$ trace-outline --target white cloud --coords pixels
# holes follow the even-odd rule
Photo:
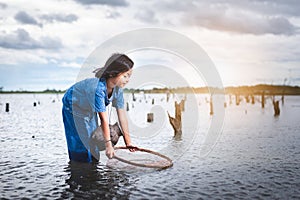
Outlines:
[[[25,12],[24,11],[20,11],[15,15],[14,19],[21,23],[22,24],[26,24],[35,25],[41,27],[42,27],[42,24],[38,23],[38,21],[36,19]]]
[[[144,21],[146,23],[155,23],[159,21],[156,19],[155,12],[151,10],[141,10],[139,11],[135,14],[135,17],[142,21]]]
[[[29,33],[26,30],[22,29],[18,29],[12,33],[7,34],[5,33],[1,35],[0,36],[0,47],[4,48],[13,49],[21,49],[19,50],[26,49],[58,49],[62,47],[62,43],[61,43],[60,39],[56,38],[47,37],[42,37],[37,40],[31,37]]]
[[[83,5],[101,5],[118,6],[126,6],[129,4],[124,0],[73,0]]]
[[[65,67],[80,68],[82,65],[78,63],[74,62],[64,62],[60,64],[60,66]]]
[[[105,41],[118,34],[135,29],[149,27],[167,28],[185,35],[203,47],[216,64],[225,83],[235,83],[240,84],[254,82],[261,78],[259,74],[280,80],[279,74],[273,76],[270,72],[275,69],[281,72],[299,68],[299,47],[300,5],[298,1],[288,0],[260,1],[256,0],[240,1],[227,0],[195,1],[189,0],[176,2],[168,0],[158,1],[160,0],[150,1],[142,0],[138,1],[74,0],[63,1],[59,0],[28,1],[21,3],[17,0],[12,0],[5,3],[0,3],[1,16],[0,21],[0,65],[12,64],[21,66],[25,63],[54,64],[61,68],[78,69],[93,50]],[[299,70],[294,70],[294,81],[300,74]],[[232,78],[231,74],[240,74]]]
[[[251,34],[260,35],[264,34],[287,35],[299,34],[298,30],[299,27],[291,23],[289,17],[294,16],[296,9],[283,2],[264,1],[263,3],[259,1],[241,1],[239,2],[228,0],[229,1],[217,0],[211,1],[186,1],[175,4],[170,1],[166,1],[162,4],[158,4],[161,11],[177,13],[182,14],[180,25],[186,25],[213,30],[229,32],[233,32],[241,34]],[[300,7],[299,2],[296,7]]]
[[[232,32],[248,34],[263,35],[261,34],[291,35],[296,34],[298,28],[292,24],[290,22],[287,18],[274,16],[270,17],[258,16],[252,13],[237,12],[230,10],[223,12],[221,12],[225,10],[218,10],[212,9],[205,12],[197,13],[196,12],[188,14],[184,17],[183,22],[192,25],[194,25],[214,30]]]
[[[0,9],[5,9],[7,6],[7,4],[0,2]]]
[[[47,62],[49,61],[45,58],[40,56],[35,53],[26,51],[20,51],[13,49],[6,49],[0,48],[0,59],[1,63],[0,65],[14,65],[19,66],[17,65],[22,65],[25,63],[45,64],[49,63]]]
[[[75,21],[77,21],[78,17],[74,14],[65,14],[55,13],[53,14],[44,14],[40,16],[41,19],[46,21],[47,22],[51,23],[60,22],[64,22],[71,23]]]

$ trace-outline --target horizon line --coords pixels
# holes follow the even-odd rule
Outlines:
[[[223,88],[212,86],[198,86],[200,87],[188,86],[176,87],[172,88],[168,87],[154,87],[151,89],[145,89],[127,88],[122,89],[125,90],[139,90],[143,91],[156,90],[162,90],[169,89],[167,90],[186,89],[199,89],[210,88],[219,89],[234,88],[249,87],[266,86],[285,87],[300,87],[300,85],[295,85],[277,84],[272,84],[258,83],[260,84],[248,85],[229,86],[224,86]],[[37,92],[35,93],[42,92],[63,92],[67,90],[68,89],[54,89],[56,88],[49,89],[49,88],[42,90],[35,90],[25,89],[21,88],[16,90],[4,90],[4,87],[0,87],[0,93],[13,92],[21,93],[22,92],[28,93],[33,92]]]

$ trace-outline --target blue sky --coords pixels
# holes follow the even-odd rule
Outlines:
[[[0,85],[6,90],[23,90],[66,89],[75,82],[81,67],[94,49],[114,36],[132,30],[151,27],[168,29],[184,35],[200,45],[211,59],[215,65],[225,86],[234,85],[252,85],[262,83],[300,85],[300,2],[295,0],[268,0],[264,1],[254,0],[235,1],[231,0],[183,1],[157,0],[150,1],[142,0],[137,1],[115,0],[47,0],[39,1],[27,0],[25,4],[22,0],[0,1]],[[137,56],[133,59],[142,65],[143,59]],[[199,85],[204,84],[200,80]]]

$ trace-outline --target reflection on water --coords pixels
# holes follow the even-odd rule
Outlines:
[[[163,153],[174,159],[173,167],[163,170],[142,170],[135,168],[126,169],[115,165],[108,167],[103,152],[100,163],[94,163],[90,164],[69,162],[61,115],[61,107],[60,96],[48,94],[34,95],[30,94],[6,95],[0,94],[0,146],[1,150],[0,159],[0,199],[19,199],[23,198],[36,199],[181,199],[300,199],[300,117],[300,96],[287,96],[281,108],[280,116],[274,117],[272,101],[267,101],[263,110],[259,104],[249,104],[243,101],[238,106],[229,103],[226,109],[225,123],[221,137],[212,152],[206,157],[202,157],[199,152],[204,137],[210,125],[209,105],[205,100],[206,96],[199,96],[197,105],[200,112],[199,120],[200,128],[196,134],[189,132],[193,126],[188,114],[189,104],[186,105],[186,110],[183,114],[183,133],[180,139],[173,138],[172,126],[167,126],[160,130],[159,134],[153,135],[150,139],[138,138],[138,132],[134,132],[136,136],[132,138],[134,144]],[[132,121],[141,120],[138,124],[142,127],[147,126],[144,113],[152,106],[151,102],[137,101],[128,113],[132,116]],[[169,107],[166,103],[164,108],[172,114],[173,103]],[[5,102],[10,102],[10,112],[5,112]],[[33,106],[33,101],[40,102],[37,106]],[[196,135],[192,139],[188,135]]]
[[[108,168],[97,163],[87,163],[69,162],[68,166],[64,169],[67,175],[69,176],[66,180],[67,187],[65,189],[61,194],[61,198],[65,199],[69,198],[82,199],[111,199],[115,198],[120,199],[128,199],[130,195],[130,192],[133,188],[134,184],[130,181],[128,176],[120,171],[112,170]]]

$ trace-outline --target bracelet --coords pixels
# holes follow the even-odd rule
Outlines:
[[[104,143],[110,142],[112,140],[108,140]]]

